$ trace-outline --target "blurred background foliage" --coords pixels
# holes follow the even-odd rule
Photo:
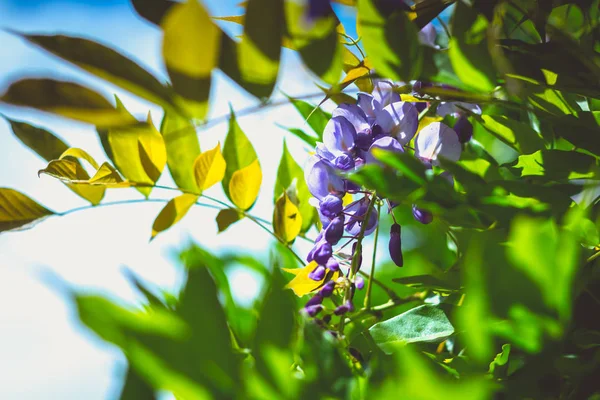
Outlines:
[[[166,167],[180,192],[164,206],[154,223],[151,238],[177,223],[193,205],[215,207],[219,233],[245,217],[273,233],[277,243],[262,258],[245,255],[239,248],[218,256],[195,244],[180,249],[180,265],[188,275],[180,293],[160,293],[130,273],[127,277],[147,300],[138,308],[68,288],[82,322],[100,337],[121,349],[129,364],[121,399],[147,399],[164,390],[184,399],[402,398],[407,399],[600,399],[600,284],[597,192],[600,150],[600,5],[598,0],[510,1],[423,0],[412,3],[378,0],[336,0],[337,6],[355,9],[357,38],[352,38],[334,12],[318,12],[328,1],[248,0],[242,16],[211,16],[199,1],[131,0],[136,13],[163,31],[163,59],[171,81],[161,82],[140,65],[107,46],[86,39],[59,35],[13,34],[100,78],[165,109],[161,125],[134,117],[122,103],[76,83],[48,78],[24,78],[10,84],[0,99],[7,104],[58,115],[95,125],[107,159],[98,162],[82,149],[72,148],[47,129],[6,117],[16,137],[49,163],[40,173],[56,177],[93,206],[101,204],[106,190],[133,186],[148,199]],[[354,102],[356,90],[369,91],[376,76],[404,82],[419,81],[453,86],[399,86],[406,101],[478,103],[482,114],[468,113],[474,131],[459,163],[444,161],[431,172],[406,154],[377,153],[382,165],[370,165],[353,173],[350,179],[400,204],[393,211],[401,226],[405,268],[399,269],[386,258],[377,258],[371,304],[348,317],[343,337],[334,335],[300,312],[303,301],[286,287],[302,265],[292,251],[295,242],[311,237],[317,221],[300,165],[284,147],[278,171],[262,171],[257,154],[231,109],[228,133],[222,145],[202,150],[195,131],[216,121],[206,120],[211,90],[211,73],[218,68],[241,88],[264,102],[259,108],[273,106],[282,46],[297,51],[322,92],[318,105],[287,97],[307,123],[304,128],[284,127],[313,148],[331,115],[320,104]],[[0,190],[0,230],[23,228],[48,216],[60,215],[14,189]],[[242,264],[263,278],[262,292],[249,307],[236,304],[226,275],[229,269]],[[251,214],[264,174],[276,174],[273,221],[264,221]],[[418,40],[419,31],[433,20],[439,32],[435,46],[426,46]],[[412,203],[433,211],[435,222],[423,226],[412,219]],[[207,196],[202,192],[220,182],[228,202]],[[242,24],[242,37],[231,37],[220,28],[225,23]],[[391,218],[381,219],[381,243],[386,243]],[[454,175],[454,185],[439,175],[444,170]],[[434,118],[432,105],[419,118]],[[452,127],[457,121],[448,115],[443,121]],[[364,294],[357,291],[356,304],[362,304]]]

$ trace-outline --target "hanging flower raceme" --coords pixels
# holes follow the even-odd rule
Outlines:
[[[457,113],[459,133],[442,122],[434,122],[427,125],[417,134],[420,112],[429,109],[429,102],[414,103],[401,100],[394,84],[389,81],[379,80],[374,83],[373,93],[359,93],[356,104],[340,104],[334,111],[323,132],[323,142],[317,145],[305,168],[305,178],[309,190],[314,197],[310,202],[316,207],[322,227],[306,260],[317,266],[307,276],[316,281],[326,280],[319,290],[306,304],[305,311],[310,317],[325,312],[319,323],[328,324],[332,315],[342,316],[354,310],[353,299],[355,290],[361,290],[365,286],[364,279],[359,275],[362,262],[362,239],[376,231],[380,216],[375,204],[388,204],[388,215],[395,203],[388,201],[344,178],[345,174],[368,164],[382,165],[374,156],[374,148],[399,153],[410,152],[428,168],[438,166],[441,158],[456,161],[460,158],[463,143],[469,140],[473,132],[465,112],[477,112],[478,106],[462,103],[441,103],[436,110],[445,113]],[[400,225],[394,222],[390,231],[389,252],[391,258],[398,267],[403,266]],[[427,225],[433,221],[433,214],[414,205],[412,209],[414,219]],[[328,310],[322,302],[336,293],[343,294],[343,300],[335,302],[336,306]],[[352,244],[350,255],[342,250]],[[334,280],[328,280],[335,276],[341,276]]]

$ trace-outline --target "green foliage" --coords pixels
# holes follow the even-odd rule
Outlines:
[[[180,252],[186,278],[179,293],[158,293],[128,271],[127,277],[140,293],[142,307],[133,307],[72,289],[69,294],[81,321],[99,337],[120,349],[129,362],[121,399],[153,398],[162,390],[186,399],[512,399],[598,399],[600,325],[595,317],[600,311],[598,164],[600,157],[600,55],[598,0],[545,2],[423,0],[410,7],[382,0],[336,0],[355,9],[359,39],[347,36],[348,20],[333,12],[307,19],[307,3],[284,0],[252,0],[243,3],[245,15],[213,18],[200,1],[132,0],[133,9],[162,32],[162,56],[170,81],[162,83],[137,62],[95,41],[59,35],[19,34],[22,38],[112,85],[160,106],[165,112],[159,132],[149,117],[141,122],[116,98],[115,104],[95,90],[73,82],[27,77],[9,84],[0,101],[95,125],[107,158],[99,163],[82,149],[72,148],[49,130],[6,117],[15,136],[48,163],[38,172],[58,179],[93,206],[102,206],[106,190],[136,187],[147,199],[166,203],[153,222],[151,238],[173,227],[194,205],[214,207],[219,234],[241,219],[270,232],[279,245],[256,256],[242,254],[243,243],[231,253],[215,254],[194,244]],[[209,112],[213,70],[218,69],[262,103],[256,109],[277,106],[270,98],[285,65],[280,63],[283,48],[296,53],[318,82],[317,106],[303,100],[314,96],[286,98],[306,122],[302,128],[283,128],[314,149],[332,115],[320,107],[328,100],[340,103],[356,101],[354,90],[371,91],[375,76],[407,83],[396,88],[404,101],[425,103],[418,129],[436,120],[456,129],[468,117],[475,138],[461,145],[462,155],[457,163],[441,158],[427,166],[416,157],[419,137],[398,154],[373,149],[374,162],[340,175],[398,205],[376,200],[379,213],[378,252],[370,259],[372,244],[365,239],[361,272],[366,288],[361,290],[341,272],[328,271],[319,281],[309,277],[318,264],[295,252],[299,240],[315,241],[311,226],[320,224],[304,175],[302,163],[285,141],[277,170],[264,172],[275,179],[272,220],[250,214],[262,186],[263,171],[257,153],[231,109],[228,132],[221,145],[202,152],[197,133]],[[15,189],[0,188],[0,232],[25,228],[55,213]],[[235,266],[260,275],[261,292],[250,304],[238,305],[228,271]],[[387,246],[391,223],[402,225],[403,269],[379,255]],[[446,9],[452,14],[449,33],[439,36],[435,48],[419,43],[419,29],[440,17],[446,30]],[[482,113],[454,103],[464,118],[433,116],[439,104],[453,102],[477,103]],[[227,35],[214,20],[242,24],[244,32],[239,41]],[[413,205],[431,213],[434,221],[423,225],[413,219]],[[341,315],[330,312],[347,301],[353,292],[355,309]],[[308,308],[300,308],[310,299],[326,309],[309,319]],[[149,198],[156,186],[176,193],[171,199]],[[156,185],[167,165],[176,187]],[[221,181],[223,200],[205,194]],[[330,280],[337,284],[331,295],[320,292]],[[342,260],[351,249],[342,247],[335,255]],[[345,205],[357,199],[346,196]]]

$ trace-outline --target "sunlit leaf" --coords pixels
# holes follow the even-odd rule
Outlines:
[[[57,56],[78,66],[82,69],[145,99],[168,108],[172,106],[172,93],[170,89],[160,83],[152,74],[135,62],[118,52],[99,43],[82,38],[71,37],[62,35],[20,35],[25,39]]]
[[[448,337],[454,333],[454,328],[441,308],[428,305],[421,305],[388,320],[376,324],[371,327],[369,331],[375,342],[385,352],[391,353],[397,345],[410,343],[440,341]]]
[[[229,194],[232,202],[238,207],[243,210],[246,210],[252,207],[258,195],[262,181],[262,172],[258,158],[249,165],[238,170],[234,171],[229,182]]]
[[[66,159],[55,160],[51,161],[45,169],[38,171],[38,175],[42,173],[51,176],[69,184],[78,185],[96,185],[109,187],[122,188],[134,186],[134,183],[125,181],[111,165],[104,162],[96,172],[93,177],[89,178],[89,176],[77,161]]]
[[[519,156],[518,163],[514,166],[521,169],[521,176],[538,176],[554,180],[580,179],[587,178],[596,179],[600,178],[598,171],[597,159],[589,155],[578,152],[558,150],[541,150],[532,154]]]
[[[48,216],[56,214],[42,206],[27,196],[15,190],[7,188],[0,188],[0,232],[6,231],[22,227]]]
[[[291,289],[296,295],[300,297],[310,293],[320,288],[324,284],[326,279],[330,278],[334,280],[341,276],[339,271],[330,276],[326,276],[320,281],[316,281],[309,278],[308,276],[317,266],[317,262],[313,261],[301,268],[282,268],[284,271],[295,275],[293,279],[286,285],[286,288]]]
[[[161,232],[167,230],[181,220],[187,213],[192,206],[196,203],[198,196],[190,194],[183,194],[170,200],[155,219],[152,229],[151,239],[152,239]]]
[[[244,33],[239,48],[238,58],[241,77],[246,81],[270,87],[270,92],[274,86],[278,74],[280,53],[285,21],[283,0],[249,0],[246,7]]]
[[[7,90],[0,98],[0,102],[18,106],[32,108],[103,127],[128,125],[132,123],[131,116],[123,110],[115,108],[104,96],[92,90],[75,83],[50,79],[24,79],[11,84]]]
[[[220,233],[226,230],[230,226],[243,218],[243,214],[236,210],[231,208],[229,209],[225,209],[220,211],[217,215],[216,220],[218,227],[218,232]]]
[[[84,150],[79,148],[69,148],[63,152],[59,157],[60,160],[66,157],[71,157],[77,159],[82,159],[88,162],[93,168],[97,170],[99,166],[93,157],[88,153]]]
[[[273,228],[275,233],[287,243],[292,242],[301,231],[303,218],[299,211],[298,207],[293,203],[285,192],[284,192],[275,203],[275,208],[273,214]]]
[[[105,189],[104,187],[85,186],[77,184],[77,182],[89,182],[91,178],[87,172],[78,161],[70,159],[52,160],[46,168],[39,171],[38,175],[42,173],[52,176],[61,180],[72,190],[89,200],[94,205],[99,204],[104,195]]]
[[[153,124],[149,114],[148,119],[146,123],[139,123],[128,127],[112,128],[108,130],[108,140],[116,166],[126,179],[136,183],[141,183],[147,186],[137,188],[141,193],[147,197],[150,193],[152,189],[150,186],[155,183],[164,168],[167,159],[165,144],[163,138]],[[124,106],[118,100],[118,108],[125,110]]]
[[[226,164],[226,169],[224,178],[222,182],[222,187],[229,199],[233,201],[233,197],[230,190],[231,186],[230,183],[233,177],[236,172],[249,166],[257,160],[257,155],[252,145],[238,124],[232,110],[229,122],[229,129],[223,147],[223,154]],[[256,174],[256,166],[260,174],[260,167],[257,161],[257,165],[248,172]],[[247,196],[239,191],[236,194],[239,201],[242,196]],[[257,175],[251,179],[255,179],[254,183],[260,184],[260,180],[256,181]],[[237,181],[243,185],[245,184],[239,180],[243,176],[238,176]]]
[[[418,32],[416,25],[409,19],[400,4],[396,6],[389,3],[372,0],[359,0],[357,5],[358,11],[358,23],[362,38],[367,54],[378,74],[397,81],[401,80],[406,82],[418,78],[422,68],[423,60],[423,52],[417,36]]]
[[[212,69],[218,65],[221,31],[214,23],[202,5],[196,0],[188,0],[171,8],[161,23],[164,32],[163,45],[163,55],[168,72],[175,90],[180,96],[180,104],[192,118],[204,119],[208,110],[208,99],[210,90]],[[202,48],[198,47],[198,43],[202,43]]]
[[[201,191],[205,190],[222,180],[225,174],[226,166],[225,160],[221,152],[221,148],[220,143],[214,148],[203,153],[198,156],[195,161],[194,164],[195,177],[197,185]]]
[[[194,192],[198,190],[194,175],[194,162],[196,158],[200,153],[200,147],[196,131],[190,120],[177,114],[173,113],[165,112],[161,125],[160,130],[165,143],[167,156],[167,164],[174,181],[179,188]]]
[[[523,154],[529,154],[544,148],[544,142],[540,135],[526,124],[503,116],[482,115],[480,120],[485,128],[500,140],[513,148]]]
[[[68,145],[52,133],[42,128],[34,126],[24,122],[7,119],[11,125],[13,133],[27,146],[47,161],[62,158],[65,154],[76,150],[68,148]],[[103,198],[104,194],[104,188],[88,188],[67,184],[71,190],[94,205],[99,204]],[[78,171],[78,175],[83,179],[90,179],[87,173],[79,164]],[[97,169],[97,165],[91,165]]]

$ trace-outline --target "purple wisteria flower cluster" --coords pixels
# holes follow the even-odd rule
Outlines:
[[[460,133],[441,122],[433,122],[421,129],[417,135],[419,124],[419,113],[429,106],[424,102],[414,103],[402,101],[392,82],[382,80],[374,83],[374,89],[371,94],[359,93],[356,104],[341,104],[334,111],[323,133],[323,142],[317,145],[305,168],[305,179],[313,198],[311,202],[317,209],[323,227],[306,259],[316,265],[308,276],[315,281],[327,281],[305,306],[305,312],[314,317],[324,309],[323,298],[330,297],[336,288],[346,288],[344,302],[332,312],[336,315],[342,315],[353,310],[352,298],[356,289],[363,289],[364,281],[357,273],[362,260],[360,240],[375,231],[379,218],[378,212],[374,205],[377,200],[382,205],[384,200],[367,190],[344,178],[344,173],[352,172],[364,165],[381,163],[372,155],[375,148],[400,153],[411,150],[416,158],[429,168],[439,164],[440,157],[456,162],[460,158],[463,143],[470,138],[473,130],[464,112],[480,112],[479,108],[470,104],[442,102],[437,105],[436,113],[441,116],[452,115],[458,119],[455,125]],[[403,265],[400,224],[394,223],[391,228],[389,246],[391,259],[399,266]],[[433,219],[434,215],[413,205],[413,217],[420,222],[428,225]],[[352,254],[348,255],[339,251],[352,242]],[[329,280],[338,270],[343,275],[338,281]],[[347,239],[338,251],[333,250],[343,238]],[[353,199],[345,205],[343,198],[348,193]],[[414,89],[420,89],[423,85],[417,81]],[[414,149],[408,147],[414,138]],[[395,205],[388,201],[389,211]]]

